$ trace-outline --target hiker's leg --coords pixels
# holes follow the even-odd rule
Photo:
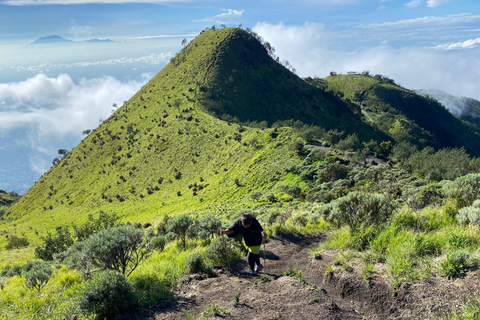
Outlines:
[[[259,254],[253,254],[252,252],[252,254],[254,258],[254,260],[257,266],[260,266],[260,261]]]
[[[247,260],[251,270],[254,270],[255,264],[255,257],[253,256],[259,256],[252,253],[253,252],[248,251],[247,258]]]

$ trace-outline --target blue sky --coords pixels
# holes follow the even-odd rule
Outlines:
[[[330,71],[343,72],[368,70],[374,74],[384,74],[409,89],[439,89],[452,94],[480,99],[480,5],[478,0],[238,0],[158,0],[0,0],[0,189],[23,193],[51,166],[51,162],[61,148],[71,149],[81,141],[83,129],[92,129],[111,114],[113,102],[120,105],[167,64],[170,58],[180,49],[182,38],[191,39],[207,27],[222,24],[252,28],[276,48],[276,54],[283,60],[287,60],[297,69],[299,76],[327,76]],[[57,34],[75,43],[31,45],[37,38]],[[81,41],[92,38],[109,39],[114,41],[102,43],[87,43]]]

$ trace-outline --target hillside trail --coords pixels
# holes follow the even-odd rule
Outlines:
[[[264,261],[263,246],[260,253],[261,263],[265,265],[264,269],[254,276],[247,275],[249,268],[245,258],[232,264],[232,274],[227,270],[216,270],[216,277],[205,277],[199,274],[191,274],[183,277],[182,282],[174,292],[174,299],[166,299],[159,301],[155,307],[146,315],[126,316],[131,318],[142,319],[168,320],[189,319],[200,319],[204,310],[210,310],[210,306],[218,306],[218,310],[225,311],[216,316],[208,317],[206,319],[260,319],[264,320],[275,319],[363,319],[350,303],[336,297],[332,297],[322,285],[324,272],[322,263],[310,257],[310,249],[320,244],[325,235],[283,235],[270,237],[267,241]],[[283,276],[284,272],[290,270],[294,267],[305,275],[305,283],[296,277]],[[238,303],[234,306],[236,295]]]
[[[271,236],[266,243],[266,255],[265,269],[253,276],[247,275],[249,268],[245,258],[232,264],[232,272],[220,269],[215,271],[215,276],[208,277],[198,274],[185,275],[180,285],[174,290],[172,299],[162,299],[149,309],[143,309],[120,317],[119,320],[133,319],[138,320],[220,319],[229,320],[241,320],[245,319],[264,320],[297,320],[330,319],[341,320],[366,319],[370,320],[393,319],[433,319],[450,312],[455,308],[460,308],[463,303],[480,297],[480,270],[471,270],[464,278],[449,280],[443,277],[435,276],[412,283],[407,281],[393,291],[387,276],[378,273],[365,280],[361,274],[361,263],[353,264],[342,272],[326,275],[325,267],[333,262],[337,254],[332,251],[327,251],[315,259],[311,257],[310,250],[323,242],[327,235],[284,235]],[[297,277],[284,276],[285,271],[291,270],[295,268],[304,274],[304,282]],[[218,310],[217,315],[207,314],[209,310]],[[263,264],[263,246],[260,255]]]

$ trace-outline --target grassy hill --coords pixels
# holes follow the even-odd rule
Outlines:
[[[347,100],[361,107],[363,112],[371,122],[397,142],[406,141],[415,144],[420,147],[427,145],[444,148],[448,147],[452,148],[464,146],[469,153],[478,156],[480,152],[480,130],[476,127],[459,119],[451,114],[445,107],[433,99],[418,95],[411,91],[397,85],[390,79],[384,77],[361,74],[351,74],[349,75],[332,75],[323,80],[316,80],[316,85],[327,89],[329,88]]]

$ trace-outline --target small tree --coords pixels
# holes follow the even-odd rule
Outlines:
[[[195,233],[199,238],[204,239],[218,235],[221,228],[221,220],[212,213],[207,213],[199,218],[195,226]]]
[[[143,230],[129,225],[113,227],[92,235],[87,239],[83,241],[77,242],[66,252],[57,256],[58,260],[82,272],[82,269],[87,269],[88,273],[93,273],[98,270],[114,270],[120,272],[128,277],[138,266],[149,257],[152,251],[148,240],[144,235]]]
[[[68,153],[68,150],[66,149],[59,149],[58,152],[59,155],[64,156]]]
[[[151,252],[148,241],[145,239],[143,230],[128,225],[126,226],[113,227],[102,231],[89,237],[86,241],[84,251],[91,256],[95,264],[103,266],[104,269],[115,270],[127,276],[127,277],[135,270],[138,265],[144,261],[150,256]]]
[[[168,221],[167,228],[168,232],[172,232],[175,236],[175,237],[180,239],[182,243],[183,248],[187,247],[186,246],[186,239],[189,232],[190,227],[194,226],[194,218],[189,215],[185,214],[181,214],[174,217]],[[194,236],[191,232],[189,236]]]

